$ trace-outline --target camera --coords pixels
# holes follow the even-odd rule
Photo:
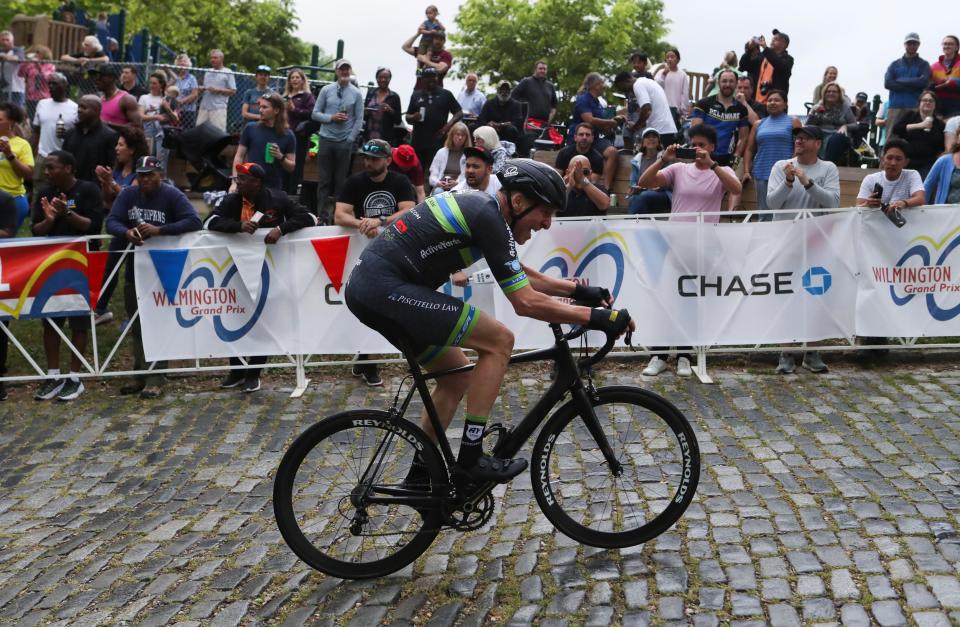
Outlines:
[[[582,169],[582,175],[585,177],[589,177],[591,173],[591,171],[589,168],[586,168]]]
[[[695,148],[685,147],[681,147],[676,150],[676,157],[679,159],[696,159],[697,155],[697,152]]]
[[[773,88],[773,83],[768,81],[760,84],[759,88],[761,95],[767,95]]]
[[[881,203],[880,208],[892,223],[899,228],[901,228],[906,224],[906,220],[903,216],[899,209],[894,209],[891,213],[889,210],[889,203]],[[876,183],[873,190],[873,195],[878,198],[882,198],[883,188],[879,183]]]

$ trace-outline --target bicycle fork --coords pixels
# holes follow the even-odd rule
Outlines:
[[[600,424],[591,401],[592,384],[589,392],[583,385],[577,385],[571,390],[572,402],[583,420],[589,432],[596,442],[602,453],[614,477],[620,477],[623,472],[623,466],[614,453],[607,438],[606,434]]]

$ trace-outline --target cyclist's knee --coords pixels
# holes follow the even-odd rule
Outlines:
[[[495,332],[491,335],[489,347],[487,352],[492,353],[500,357],[507,358],[511,355],[515,341],[514,335],[512,331],[502,324],[498,324]]]

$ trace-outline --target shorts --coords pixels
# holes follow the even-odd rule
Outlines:
[[[69,322],[69,328],[73,331],[84,331],[90,329],[90,315],[81,315],[77,316],[55,317],[45,318],[43,319],[51,324],[62,328],[65,322]]]
[[[603,137],[596,137],[593,143],[593,147],[599,154],[603,155],[604,151],[611,147],[615,145],[610,141]]]
[[[480,312],[477,308],[462,301],[424,286],[412,283],[397,272],[395,265],[372,253],[365,253],[351,274],[345,290],[345,302],[350,311],[364,324],[382,334],[390,343],[422,365],[427,366],[446,352],[449,347],[462,345],[469,337],[479,320]]]

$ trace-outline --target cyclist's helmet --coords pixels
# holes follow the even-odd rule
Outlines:
[[[505,191],[519,191],[531,198],[536,198],[543,204],[549,205],[556,211],[562,211],[565,207],[567,197],[565,184],[559,173],[549,165],[528,158],[517,158],[507,160],[498,176]],[[536,205],[514,216],[510,223],[511,227],[537,206]],[[507,193],[508,204],[510,197]],[[510,207],[512,212],[512,203]]]

